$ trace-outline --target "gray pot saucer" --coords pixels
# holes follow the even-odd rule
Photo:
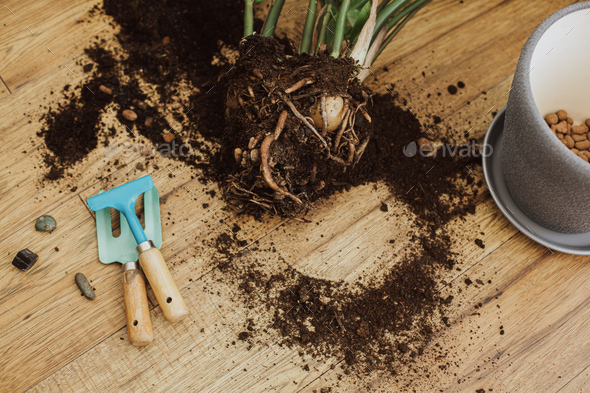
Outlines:
[[[570,254],[583,255],[590,255],[590,232],[573,234],[568,234],[551,230],[544,227],[527,217],[514,201],[506,185],[502,164],[502,143],[506,108],[502,108],[495,117],[490,125],[484,140],[484,146],[492,146],[493,154],[482,157],[483,163],[483,170],[486,182],[492,196],[497,205],[507,219],[524,234],[536,242],[542,244],[550,249]]]

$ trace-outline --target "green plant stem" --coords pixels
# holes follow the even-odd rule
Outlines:
[[[245,0],[244,19],[244,36],[248,36],[252,34],[253,32],[253,8],[254,0]]]
[[[415,11],[418,11],[427,4],[433,0],[418,0],[413,3],[409,5],[397,14],[387,22],[388,31],[392,29],[397,23],[407,15]]]
[[[399,32],[405,25],[422,7],[417,8],[407,14],[406,14],[404,18],[386,38],[382,44],[381,47],[373,59],[373,63],[377,59],[384,49]],[[426,0],[423,5],[427,3],[432,0]]]
[[[313,39],[313,34],[317,9],[317,0],[309,0],[308,10],[305,23],[300,46],[300,53],[309,53]]]
[[[382,1],[379,5],[377,11],[378,14],[381,13],[381,12],[386,5],[387,7],[387,3],[388,4],[390,0],[382,0]]]
[[[272,37],[274,34],[275,28],[283,6],[285,1],[286,0],[276,0],[272,6],[270,10],[264,26],[263,28],[262,35],[268,37]]]
[[[316,47],[315,54],[317,54],[319,50],[320,44],[327,44],[326,34],[327,36],[327,26],[329,22],[331,15],[331,9],[333,4],[333,0],[328,0],[327,6],[321,24],[319,31],[318,39]]]
[[[342,45],[347,18],[346,18],[349,5],[351,0],[343,0],[338,13],[336,27],[332,44],[332,49],[331,56],[337,58],[340,54],[340,52]]]
[[[405,5],[411,2],[413,0],[394,0],[385,7],[382,12],[378,14],[376,23],[372,39],[372,42],[376,37],[376,36],[381,29],[393,15],[401,9]]]

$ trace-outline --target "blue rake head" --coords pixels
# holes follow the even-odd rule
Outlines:
[[[114,208],[124,215],[137,245],[148,240],[139,220],[135,213],[135,204],[138,196],[154,188],[154,184],[150,174],[142,177],[87,199],[87,203],[91,210],[96,212],[106,208]]]
[[[96,224],[99,256],[99,260],[104,264],[118,262],[123,264],[128,262],[137,261],[139,256],[136,249],[136,242],[125,217],[122,213],[118,213],[120,216],[120,234],[117,238],[113,236],[112,229],[110,208],[106,208],[96,212]],[[153,241],[156,247],[160,248],[162,244],[162,237],[160,215],[158,188],[154,187],[144,194],[144,231],[146,236]]]

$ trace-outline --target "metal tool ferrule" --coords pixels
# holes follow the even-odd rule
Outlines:
[[[151,248],[155,248],[155,247],[154,243],[150,240],[147,240],[147,241],[140,243],[136,248],[137,252],[140,254],[146,251]]]
[[[137,262],[128,262],[122,265],[123,271],[124,272],[125,272],[129,270],[136,270],[140,267],[139,266]]]

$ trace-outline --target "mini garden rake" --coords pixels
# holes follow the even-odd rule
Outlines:
[[[159,198],[151,176],[147,175],[87,199],[87,203],[91,210],[98,212],[107,208],[113,208],[118,210],[126,220],[121,219],[121,236],[123,236],[123,221],[126,223],[135,241],[137,253],[128,253],[126,260],[132,261],[138,258],[142,269],[152,288],[164,315],[171,322],[177,321],[185,317],[188,313],[187,307],[178,289],[161,253],[157,247],[161,245],[161,225],[159,217]],[[135,202],[143,192],[150,202],[144,204],[146,213],[145,218],[146,232],[142,227],[140,222],[135,213]],[[126,242],[131,240],[131,236],[125,235]],[[158,206],[156,215],[154,206]]]

